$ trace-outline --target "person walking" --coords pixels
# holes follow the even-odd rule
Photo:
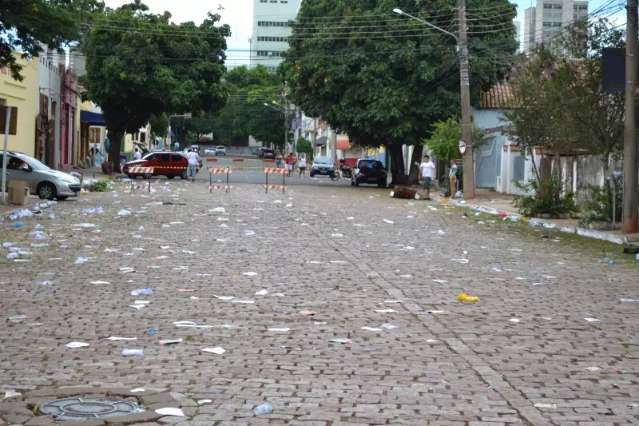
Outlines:
[[[197,168],[199,164],[199,156],[195,150],[191,149],[187,154],[188,166],[187,173],[188,179],[189,177],[193,183],[197,172]]]
[[[295,163],[295,157],[293,153],[289,153],[286,158],[285,163],[286,161],[286,165],[287,173],[288,177],[291,177]]]
[[[142,157],[142,155],[138,148],[135,148],[133,155],[133,159],[136,160],[140,160]]]
[[[456,196],[457,190],[457,176],[458,168],[455,160],[451,159],[450,163],[450,167],[448,177],[449,175],[450,189],[450,198],[454,198]]]
[[[426,201],[431,199],[430,195],[432,186],[433,179],[435,175],[435,165],[428,155],[425,155],[423,161],[419,167],[420,172],[420,176],[423,181],[424,188],[426,191]]]
[[[306,164],[306,157],[304,156],[300,156],[297,166],[299,170],[299,177],[303,178],[305,176]]]

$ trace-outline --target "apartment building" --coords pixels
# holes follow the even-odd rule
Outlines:
[[[253,32],[250,42],[250,67],[262,65],[274,71],[283,60],[282,55],[289,47],[288,40],[291,34],[290,21],[295,20],[302,0],[254,0]]]
[[[523,47],[525,53],[540,45],[549,45],[565,27],[579,20],[587,18],[588,14],[588,1],[563,0],[536,0],[536,6],[525,9],[524,22]]]

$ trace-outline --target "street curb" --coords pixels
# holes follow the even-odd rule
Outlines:
[[[508,220],[512,222],[523,222],[534,228],[542,228],[556,230],[562,233],[578,235],[584,237],[608,242],[619,245],[623,245],[629,242],[627,237],[612,235],[604,231],[599,231],[585,228],[569,226],[560,227],[555,224],[543,219],[535,218],[528,218],[521,215],[498,210],[488,207],[475,204],[468,204],[464,201],[454,200],[449,200],[447,204],[452,205],[476,212],[483,213],[500,217],[503,221]]]

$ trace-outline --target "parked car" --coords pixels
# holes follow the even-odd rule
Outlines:
[[[335,165],[332,159],[328,157],[324,156],[319,156],[314,158],[311,168],[310,173],[310,177],[313,177],[317,175],[324,175],[328,176],[332,179],[336,179],[338,176],[336,170]]]
[[[380,187],[386,187],[387,183],[387,173],[383,165],[380,161],[372,159],[359,159],[353,171],[351,179],[351,185],[356,186],[363,184],[376,184]]]
[[[219,156],[226,156],[226,150],[225,146],[218,146],[214,149],[216,149],[216,155]]]
[[[31,194],[39,196],[42,199],[53,199],[64,200],[70,197],[77,196],[81,189],[81,184],[78,178],[69,174],[59,171],[50,168],[36,159],[25,154],[17,152],[7,151],[7,184],[13,180],[27,182]],[[0,165],[2,164],[4,151],[0,151]]]
[[[217,149],[216,147],[212,147],[210,148],[205,148],[204,153],[206,155],[217,155]]]
[[[259,151],[258,156],[259,158],[266,159],[275,159],[276,154],[274,150],[270,148],[266,148],[262,147]]]
[[[185,154],[174,152],[158,152],[148,154],[140,160],[131,161],[126,163],[123,168],[123,173],[127,175],[131,178],[135,178],[143,174],[131,173],[130,171],[132,167],[154,167],[153,176],[165,176],[169,179],[179,176],[183,179],[187,179],[187,173],[188,161]]]

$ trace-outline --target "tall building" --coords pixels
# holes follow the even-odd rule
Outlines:
[[[289,46],[288,41],[291,34],[290,22],[296,19],[299,9],[302,0],[254,0],[254,7],[253,30],[250,45],[250,66],[263,65],[271,70],[275,70],[282,61],[282,53],[287,50]]]
[[[526,8],[524,16],[524,38],[523,43],[525,52],[529,51],[538,45],[551,43],[554,38],[561,32],[562,28],[572,24],[576,21],[587,17],[588,13],[588,1],[562,0],[537,0],[535,7]]]

